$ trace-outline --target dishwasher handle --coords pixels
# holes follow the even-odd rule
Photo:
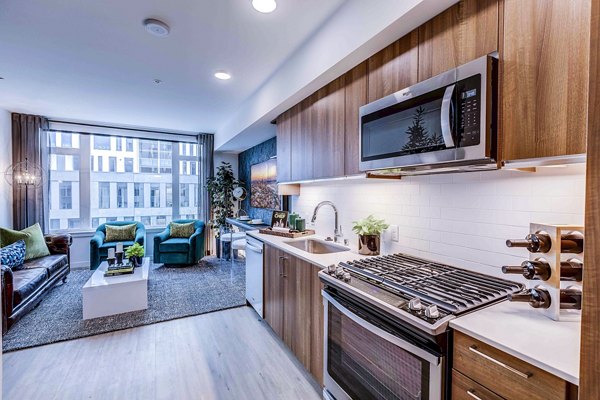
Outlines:
[[[248,250],[261,254],[263,253],[263,249],[250,244],[249,242],[246,242],[246,250]]]

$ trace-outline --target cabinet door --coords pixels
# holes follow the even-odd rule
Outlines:
[[[322,268],[310,264],[311,274],[310,289],[311,287],[310,298],[311,303],[310,334],[311,339],[310,346],[310,365],[308,368],[311,373],[320,384],[323,384],[324,332],[324,309],[323,300],[321,292],[323,285],[318,277],[318,273]]]
[[[310,371],[310,346],[312,341],[310,327],[310,323],[312,316],[311,312],[310,289],[312,266],[311,264],[296,257],[289,256],[289,262],[290,268],[286,270],[286,303],[284,336],[284,341],[289,342],[289,346],[292,351],[304,366]]]
[[[421,81],[456,67],[467,62],[498,50],[498,43],[499,9],[498,0],[463,0],[419,27],[418,78]]]
[[[281,259],[283,253],[277,249],[269,245],[265,245],[264,282],[264,310],[265,320],[279,337],[283,337],[284,329],[284,282],[282,278],[283,273]]]
[[[313,179],[344,176],[344,144],[345,100],[344,77],[342,76],[316,92],[314,102],[311,106],[311,137],[313,144]]]
[[[374,101],[403,89],[416,83],[418,78],[418,32],[415,30],[374,55],[368,59],[368,102]]]
[[[292,118],[291,122],[292,136],[292,149],[291,153],[292,165],[292,181],[306,180],[312,178],[313,170],[313,143],[311,123],[311,114],[315,96],[313,95],[298,104],[292,108]]]
[[[291,155],[292,133],[292,113],[290,109],[277,118],[276,132],[277,130],[277,178],[278,182],[286,182],[291,180],[291,162],[292,164]]]
[[[586,153],[588,82],[589,72],[590,0],[504,0],[504,35],[502,57],[502,115],[501,124],[504,140],[504,160],[512,160]]]
[[[367,62],[363,62],[354,68],[345,75],[345,128],[344,171],[345,175],[359,174],[359,110],[360,106],[367,104]]]

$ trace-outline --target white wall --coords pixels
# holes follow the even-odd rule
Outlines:
[[[4,178],[4,174],[7,169],[12,163],[12,143],[11,120],[11,113],[5,109],[0,109],[0,187],[0,226],[5,227],[12,228],[13,224],[12,214],[12,187],[8,184]]]
[[[238,155],[233,153],[221,152],[214,152],[214,159],[215,173],[218,166],[220,166],[221,162],[229,162],[232,166],[233,171],[236,178],[238,177]]]
[[[409,177],[396,181],[372,180],[349,180],[302,184],[300,196],[293,200],[294,209],[310,221],[315,204],[323,200],[331,200],[338,208],[344,235],[353,247],[357,247],[357,236],[351,232],[352,221],[372,214],[398,226],[400,234],[399,242],[392,242],[387,232],[383,237],[383,253],[402,252],[499,276],[501,266],[509,264],[519,265],[529,254],[523,249],[509,249],[504,245],[507,238],[523,238],[529,231],[529,222],[584,224],[585,168],[581,165],[562,168],[545,168],[536,173],[502,171]],[[319,211],[316,224],[317,235],[333,235],[333,213],[328,206]]]

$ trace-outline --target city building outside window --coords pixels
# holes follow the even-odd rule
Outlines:
[[[133,172],[134,164],[134,159],[132,158],[125,158],[124,161],[124,169],[126,173],[130,173]]]
[[[137,208],[144,208],[144,184],[142,183],[134,183],[134,207]]]
[[[116,150],[118,151],[122,151],[122,142],[123,138],[117,137],[116,140]]]
[[[60,219],[50,219],[50,229],[52,230],[56,230],[60,229]]]
[[[92,228],[96,228],[100,225],[99,220],[99,218],[95,217],[96,218],[92,218],[91,222]]]
[[[99,136],[95,135],[93,136],[94,148],[96,150],[110,150],[111,146],[110,142],[111,138],[108,136]]]
[[[160,186],[155,184],[151,185],[150,193],[150,197],[151,207],[154,208],[159,208],[160,206]]]
[[[117,207],[120,208],[127,208],[127,190],[128,184],[126,183],[117,183]]]
[[[169,184],[166,184],[166,207],[172,207],[173,205],[172,185],[172,184],[167,183]]]
[[[116,172],[116,157],[109,157],[109,172]]]
[[[75,219],[69,218],[68,221],[68,228],[71,229],[77,229],[81,228],[80,220],[79,219]]]
[[[189,207],[189,196],[188,185],[186,184],[180,184],[180,207]]]
[[[59,182],[59,197],[60,195],[59,201],[60,209],[72,209],[72,182]]]
[[[108,182],[99,182],[98,185],[98,208],[101,209],[106,209],[110,208],[110,183]]]
[[[133,144],[133,139],[129,138],[126,138],[126,151],[129,152],[133,152],[134,145]]]

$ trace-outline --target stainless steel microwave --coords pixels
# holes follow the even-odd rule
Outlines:
[[[359,112],[360,150],[360,170],[388,174],[391,169],[397,173],[406,175],[476,170],[497,169],[497,133],[498,85],[497,58],[493,55],[487,55],[361,107]]]

